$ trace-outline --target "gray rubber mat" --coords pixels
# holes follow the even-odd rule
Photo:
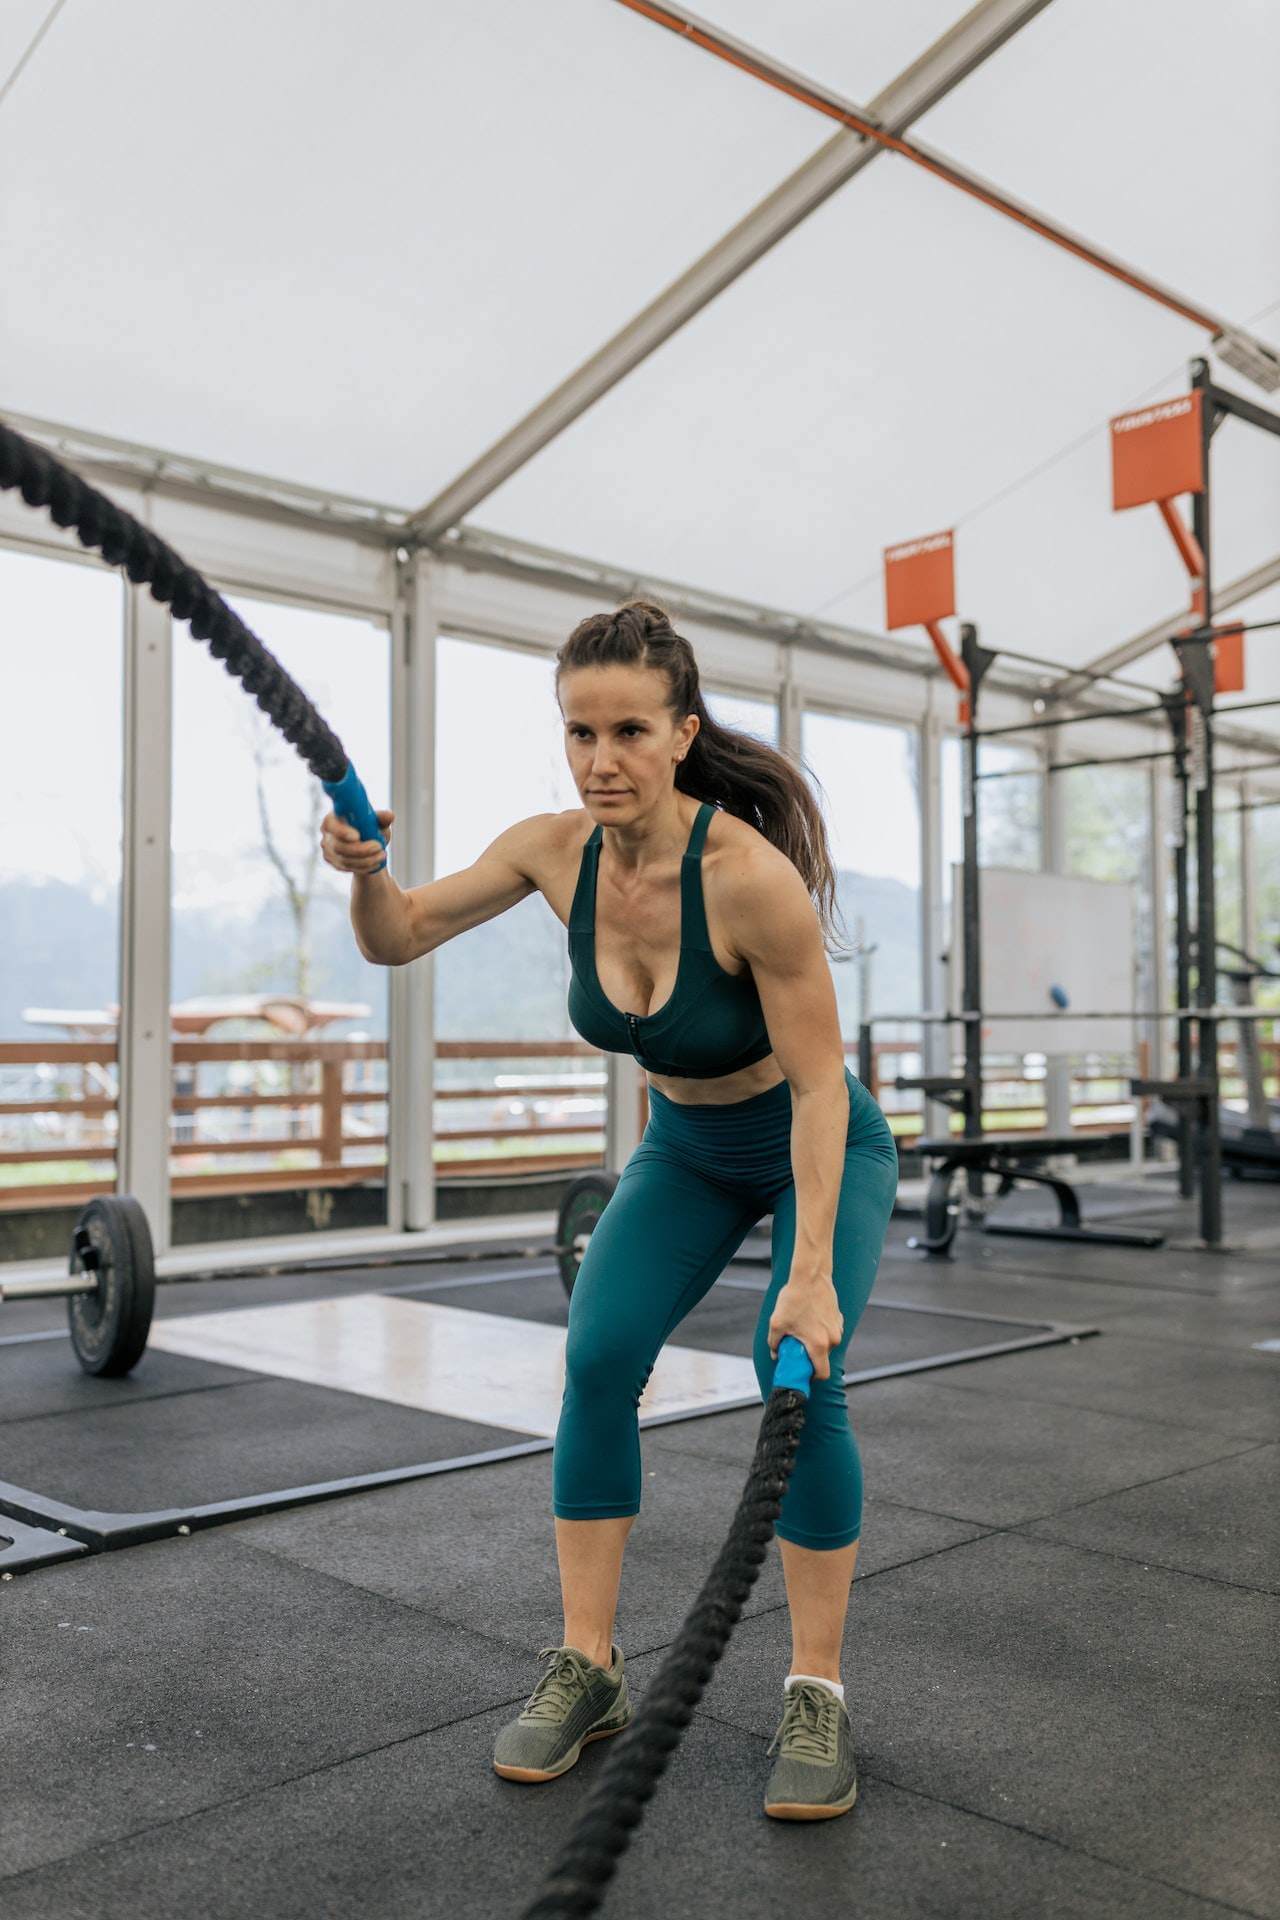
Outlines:
[[[60,1503],[92,1512],[134,1513],[235,1499],[271,1490],[329,1481],[528,1442],[527,1434],[262,1375],[236,1374],[225,1368],[171,1355],[148,1354],[134,1382],[95,1381],[79,1375],[65,1343],[43,1342],[6,1350],[0,1358],[0,1405],[14,1388],[29,1407],[45,1393],[57,1411],[4,1422],[0,1429],[4,1479]],[[168,1390],[149,1395],[143,1383],[158,1362]]]
[[[125,1380],[105,1380],[80,1374],[65,1336],[25,1337],[0,1347],[0,1514],[67,1533],[95,1548],[125,1546],[253,1513],[278,1511],[363,1488],[429,1476],[493,1458],[523,1458],[548,1451],[554,1424],[532,1429],[518,1412],[519,1382],[512,1381],[511,1424],[504,1423],[501,1369],[462,1394],[426,1409],[359,1387],[349,1366],[279,1378],[245,1337],[247,1294],[265,1308],[273,1284],[260,1278],[227,1295],[224,1312],[238,1321],[242,1344],[216,1350],[222,1312],[209,1315],[209,1355],[165,1351],[157,1343]],[[1042,1320],[878,1300],[867,1307],[845,1361],[850,1384],[1062,1340],[1072,1332]],[[555,1266],[526,1260],[393,1279],[378,1269],[365,1294],[389,1297],[399,1314],[446,1310],[458,1318],[566,1328],[570,1304]],[[738,1374],[707,1400],[649,1414],[645,1427],[743,1408],[756,1421],[761,1403],[750,1360],[769,1275],[759,1264],[734,1266],[677,1328],[670,1345],[730,1358]],[[20,1563],[17,1544],[0,1553],[5,1568]],[[336,1292],[351,1305],[349,1273]],[[292,1349],[275,1364],[292,1374]]]
[[[1035,1315],[961,1316],[902,1307],[873,1294],[847,1351],[846,1370],[855,1372],[989,1347],[992,1343],[1015,1339],[1037,1321]],[[715,1285],[673,1332],[672,1341],[683,1346],[750,1357],[766,1282],[763,1274],[743,1267]],[[559,1275],[533,1272],[502,1282],[454,1285],[442,1296],[425,1287],[421,1298],[446,1298],[450,1306],[558,1325],[566,1324],[568,1303]],[[882,1290],[888,1297],[893,1291],[887,1283]]]

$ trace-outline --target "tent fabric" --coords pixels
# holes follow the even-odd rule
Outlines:
[[[0,104],[2,407],[412,509],[435,494],[831,136],[830,123],[622,8],[594,0],[450,0],[361,11],[332,0],[227,1],[216,9],[116,0],[111,8],[65,6]],[[1186,582],[1156,510],[1110,512],[1106,421],[1129,406],[1183,390],[1203,333],[890,155],[883,154],[476,509],[478,526],[805,614],[882,627],[881,549],[938,527],[957,528],[959,607],[988,641],[1077,665],[1179,608]],[[921,120],[922,139],[1273,342],[1280,332],[1280,127],[1268,97],[1280,60],[1280,10],[1244,0],[1117,9],[1103,0],[1056,0]],[[724,0],[715,23],[858,102],[868,100],[953,22],[954,0],[868,0],[857,9]],[[1219,581],[1244,573],[1280,552],[1280,442],[1230,421],[1215,444],[1214,567]],[[0,87],[49,12],[48,5],[16,0],[0,23]],[[1280,694],[1280,634],[1250,637],[1248,695]],[[1129,674],[1163,685],[1171,668],[1164,648]],[[1257,620],[1280,611],[1275,590],[1234,611]]]

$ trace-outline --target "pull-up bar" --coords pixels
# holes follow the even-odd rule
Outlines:
[[[1040,718],[976,730],[979,740],[987,740],[1099,721],[1133,719],[1160,714],[1167,710],[1165,700],[1137,706]],[[1280,706],[1280,696],[1216,706],[1215,718],[1227,719],[1236,714]],[[1202,633],[1187,638],[1206,638],[1208,634]],[[1280,623],[1256,623],[1261,626]]]
[[[1043,1022],[1050,1024],[1086,1021],[1124,1020],[1280,1021],[1280,1008],[1246,1008],[1233,1005],[1212,1005],[1159,1009],[1122,1009],[1081,1011],[1071,1008],[1061,1010],[1045,1008],[1019,1012],[967,1010],[955,1012],[930,1011],[922,1013],[894,1012],[875,1013],[864,1020],[863,1025],[895,1023],[921,1025],[975,1024],[982,1026],[1002,1022]]]

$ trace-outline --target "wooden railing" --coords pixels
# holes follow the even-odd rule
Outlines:
[[[382,1177],[386,1156],[386,1041],[317,1039],[173,1040],[172,1189],[175,1195],[251,1193],[281,1188],[356,1185]],[[482,1124],[436,1127],[435,1162],[447,1176],[507,1173],[532,1166],[541,1171],[566,1171],[601,1164],[604,1135],[604,1067],[599,1051],[578,1040],[438,1041],[437,1103],[484,1102],[490,1109]],[[0,1042],[0,1210],[78,1204],[115,1188],[117,1051],[113,1042],[87,1041]],[[493,1076],[450,1082],[448,1061],[550,1061],[559,1059],[594,1063],[595,1068],[555,1080],[550,1069],[505,1088]],[[594,1108],[577,1118],[543,1118],[531,1105],[524,1114],[501,1115],[495,1104],[578,1099],[594,1096]],[[6,1084],[54,1068],[50,1090],[7,1098]],[[228,1074],[247,1065],[254,1084],[227,1088]],[[218,1130],[217,1116],[240,1115],[239,1127]],[[36,1121],[43,1122],[44,1139],[31,1139]],[[456,1151],[480,1143],[487,1153]]]
[[[386,1042],[320,1039],[174,1040],[171,1142],[174,1195],[242,1194],[300,1187],[356,1185],[383,1179],[386,1159]],[[435,1165],[445,1178],[578,1169],[600,1164],[604,1141],[604,1058],[584,1041],[440,1041],[438,1045],[437,1122],[462,1103],[486,1103],[488,1112],[435,1128]],[[0,1042],[0,1210],[75,1204],[115,1189],[117,1051],[110,1041]],[[1072,1101],[1074,1129],[1084,1135],[1114,1129],[1131,1112],[1125,1064],[1077,1067]],[[904,1146],[921,1130],[920,1096],[893,1091],[895,1074],[920,1072],[918,1039],[875,1042],[871,1088]],[[987,1125],[1033,1130],[1045,1123],[1035,1078],[992,1062],[988,1077]],[[491,1069],[499,1061],[580,1062],[578,1071],[532,1073],[505,1087]],[[1224,1042],[1220,1058],[1226,1098],[1242,1097],[1234,1042]],[[1280,1086],[1280,1040],[1259,1040],[1269,1085]],[[452,1080],[449,1062],[490,1063],[488,1075]],[[48,1086],[9,1094],[15,1082],[54,1068]],[[252,1085],[227,1086],[234,1068],[251,1069]],[[565,1112],[565,1102],[587,1099],[592,1104],[578,1115]],[[239,1116],[237,1126],[218,1128],[218,1117]],[[496,1111],[499,1101],[522,1111]]]

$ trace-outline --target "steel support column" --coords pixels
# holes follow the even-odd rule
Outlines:
[[[1148,770],[1149,837],[1147,851],[1147,883],[1151,905],[1148,979],[1141,1000],[1152,1008],[1162,1010],[1168,1003],[1168,958],[1170,934],[1168,900],[1170,880],[1169,857],[1172,850],[1172,789],[1169,768],[1153,761]],[[1147,1078],[1166,1078],[1167,1050],[1165,1023],[1154,1018],[1139,1025],[1148,1048]]]
[[[392,805],[396,814],[391,863],[396,880],[404,888],[426,884],[435,877],[435,726],[437,632],[432,559],[422,554],[398,562],[397,597],[392,626]],[[390,970],[388,1225],[409,1232],[431,1226],[436,1218],[434,1164],[434,955],[427,955],[410,965]]]
[[[944,724],[934,705],[935,679],[928,682],[928,710],[917,731],[920,772],[919,785],[921,835],[921,889],[919,922],[921,943],[920,991],[922,1008],[947,1006],[947,976],[942,957],[950,941],[945,919],[943,840],[943,785],[942,772]],[[921,1063],[924,1077],[947,1075],[951,1069],[951,1045],[949,1029],[939,1024],[922,1027]],[[925,1097],[922,1122],[924,1137],[935,1137],[948,1131],[950,1109],[944,1103]]]
[[[1057,731],[1047,731],[1043,736],[1045,753],[1043,789],[1042,836],[1042,869],[1056,875],[1065,875],[1068,871],[1066,840],[1066,791],[1061,774],[1053,770],[1060,760],[1061,752]],[[1071,1073],[1069,1055],[1046,1053],[1046,1131],[1052,1135],[1067,1135],[1071,1129]]]
[[[1212,642],[1198,641],[1179,645],[1185,677],[1190,680],[1195,703],[1192,711],[1193,743],[1191,766],[1195,805],[1197,901],[1196,1005],[1206,1009],[1216,1004],[1216,964],[1217,942],[1214,796],[1213,661]],[[1199,1112],[1197,1134],[1201,1235],[1208,1246],[1222,1244],[1222,1164],[1219,1107],[1218,1020],[1204,1017],[1197,1022],[1198,1075],[1210,1092]],[[1201,416],[1204,486],[1192,499],[1192,530],[1203,558],[1200,621],[1210,628],[1214,611],[1212,589],[1211,441],[1220,417],[1210,392],[1205,390]],[[1211,384],[1208,362],[1198,359],[1192,365],[1193,387],[1207,390]]]
[[[119,1084],[117,1180],[119,1192],[132,1194],[144,1208],[157,1254],[171,1245],[169,1151],[172,1099],[170,1007],[170,822],[172,746],[172,645],[169,613],[142,587],[130,587],[126,597],[124,665],[123,856],[119,930]]]

